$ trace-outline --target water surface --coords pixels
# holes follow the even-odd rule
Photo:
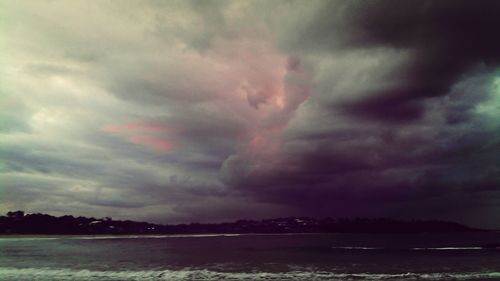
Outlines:
[[[260,235],[185,235],[133,236],[54,236],[47,237],[27,236],[0,236],[0,280],[290,280],[500,280],[500,249],[489,248],[484,246],[500,242],[500,233],[417,234],[304,234]]]

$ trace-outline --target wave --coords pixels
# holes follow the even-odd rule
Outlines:
[[[276,273],[268,272],[223,272],[195,269],[173,270],[154,270],[132,271],[101,271],[69,269],[35,268],[4,268],[0,267],[0,279],[5,281],[12,280],[24,281],[25,280],[52,280],[56,281],[71,280],[104,280],[108,281],[121,280],[146,281],[159,280],[196,280],[200,281],[207,280],[253,280],[257,281],[264,280],[288,280],[292,281],[313,280],[454,280],[495,279],[500,278],[500,272],[429,273],[412,273],[394,274],[372,273],[354,273],[356,274],[309,271],[296,271]]]
[[[62,238],[60,237],[2,237],[0,238],[0,242],[3,241],[27,241],[48,240],[57,240]]]
[[[424,248],[426,247],[422,248],[416,247],[418,248],[412,248],[412,250],[440,250],[444,251],[457,250],[480,250],[487,249],[489,248],[479,247],[440,247],[428,248],[430,247]]]
[[[29,236],[25,237],[20,236],[8,237],[1,237],[0,241],[21,241],[44,240],[59,240],[63,239],[80,240],[96,240],[119,239],[148,239],[171,238],[175,238],[204,237],[225,237],[240,236],[243,234],[173,234],[169,235],[106,235],[84,236],[79,236],[77,235],[73,236],[69,235],[65,236],[47,237],[33,237]]]
[[[351,250],[383,250],[387,248],[373,247],[367,247],[349,246],[340,246],[338,247],[332,247],[332,249],[336,249]]]
[[[135,235],[113,236],[84,236],[70,237],[66,237],[66,239],[96,240],[103,239],[148,239],[171,238],[179,238],[202,237],[226,237],[239,236],[242,234],[174,234],[170,235]]]
[[[489,250],[494,249],[496,248],[486,247],[475,247],[477,246],[469,247],[425,247],[403,248],[394,248],[374,247],[370,247],[348,246],[337,246],[335,247],[331,247],[332,249],[349,250],[401,250],[424,251],[449,251],[458,250],[462,251],[467,250]]]

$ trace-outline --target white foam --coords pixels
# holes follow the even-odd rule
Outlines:
[[[416,247],[418,248],[412,248],[412,250],[440,250],[444,251],[457,250],[482,250],[485,248],[481,247],[444,247],[426,248],[420,248]]]
[[[372,273],[358,273],[354,274],[342,273],[336,273],[321,271],[296,271],[276,273],[266,272],[220,272],[196,269],[172,270],[117,271],[102,271],[67,269],[37,268],[0,268],[0,279],[5,281],[12,280],[22,281],[27,280],[32,280],[36,281],[49,280],[59,281],[66,280],[84,280],[88,281],[93,280],[121,281],[128,280],[138,281],[165,280],[181,281],[186,280],[200,281],[207,280],[250,280],[254,281],[265,280],[285,280],[302,281],[316,280],[320,281],[325,280],[467,280],[480,278],[487,279],[500,278],[500,272],[481,272],[459,273],[412,273],[394,274]]]
[[[96,240],[119,239],[149,239],[172,238],[184,238],[197,237],[201,238],[206,237],[227,237],[240,236],[243,234],[173,234],[169,235],[93,235],[89,236],[71,235],[62,236],[44,237],[39,237],[25,236],[27,237],[19,236],[6,236],[0,237],[0,241],[26,241],[49,240],[71,239],[73,240]]]
[[[102,236],[79,236],[65,237],[66,239],[87,240],[92,240],[113,239],[152,239],[171,238],[175,238],[206,237],[226,237],[239,236],[242,234],[174,234],[170,235],[124,235]]]
[[[366,247],[350,246],[346,246],[344,247],[332,247],[333,249],[337,249],[354,250],[381,250],[385,248],[373,247]]]
[[[464,250],[483,250],[487,248],[479,247],[416,247],[414,248],[406,248],[406,250],[426,251],[430,250],[441,251]],[[339,246],[337,247],[332,247],[332,249],[354,250],[385,250],[396,249],[396,250],[399,248],[391,248],[371,247],[349,246]],[[401,250],[405,250],[405,248],[401,248]]]
[[[47,240],[54,240],[61,239],[61,237],[2,237],[0,238],[0,242],[3,241],[30,241]]]

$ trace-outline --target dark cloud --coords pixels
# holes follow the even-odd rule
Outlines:
[[[374,91],[368,98],[351,102],[345,105],[346,110],[356,116],[363,116],[388,121],[410,121],[421,118],[425,111],[422,104],[423,99],[447,94],[454,83],[458,82],[466,73],[479,64],[496,66],[500,61],[500,39],[495,35],[496,27],[500,25],[500,3],[496,1],[401,1],[382,0],[378,1],[329,1],[320,9],[313,21],[305,24],[295,42],[303,48],[315,50],[385,47],[406,50],[411,54],[409,61],[398,67],[384,78],[394,82],[391,86]]]
[[[486,193],[497,193],[500,180],[494,173],[499,168],[495,160],[499,152],[499,133],[494,129],[488,128],[492,121],[477,113],[477,106],[491,98],[491,75],[486,72],[472,76],[454,86],[448,95],[431,99],[423,104],[428,112],[425,119],[408,123],[363,122],[358,118],[344,118],[331,114],[326,116],[338,119],[335,123],[346,122],[344,127],[334,126],[312,129],[308,122],[304,127],[296,127],[287,134],[284,158],[269,169],[254,168],[250,173],[241,159],[230,173],[238,176],[239,181],[230,182],[244,193],[249,193],[258,200],[300,207],[303,212],[311,215],[324,216],[332,213],[350,215],[370,215],[431,216],[431,212],[446,214],[447,219],[463,220],[469,210],[459,204],[475,209]],[[461,121],[450,122],[450,114],[460,115]],[[474,193],[474,202],[464,202]]]

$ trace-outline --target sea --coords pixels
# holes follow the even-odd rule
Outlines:
[[[47,280],[122,280],[275,280],[496,280],[500,280],[500,249],[495,246],[500,244],[500,232],[475,232],[467,233],[374,234],[243,234],[124,236],[0,236],[0,281]]]

